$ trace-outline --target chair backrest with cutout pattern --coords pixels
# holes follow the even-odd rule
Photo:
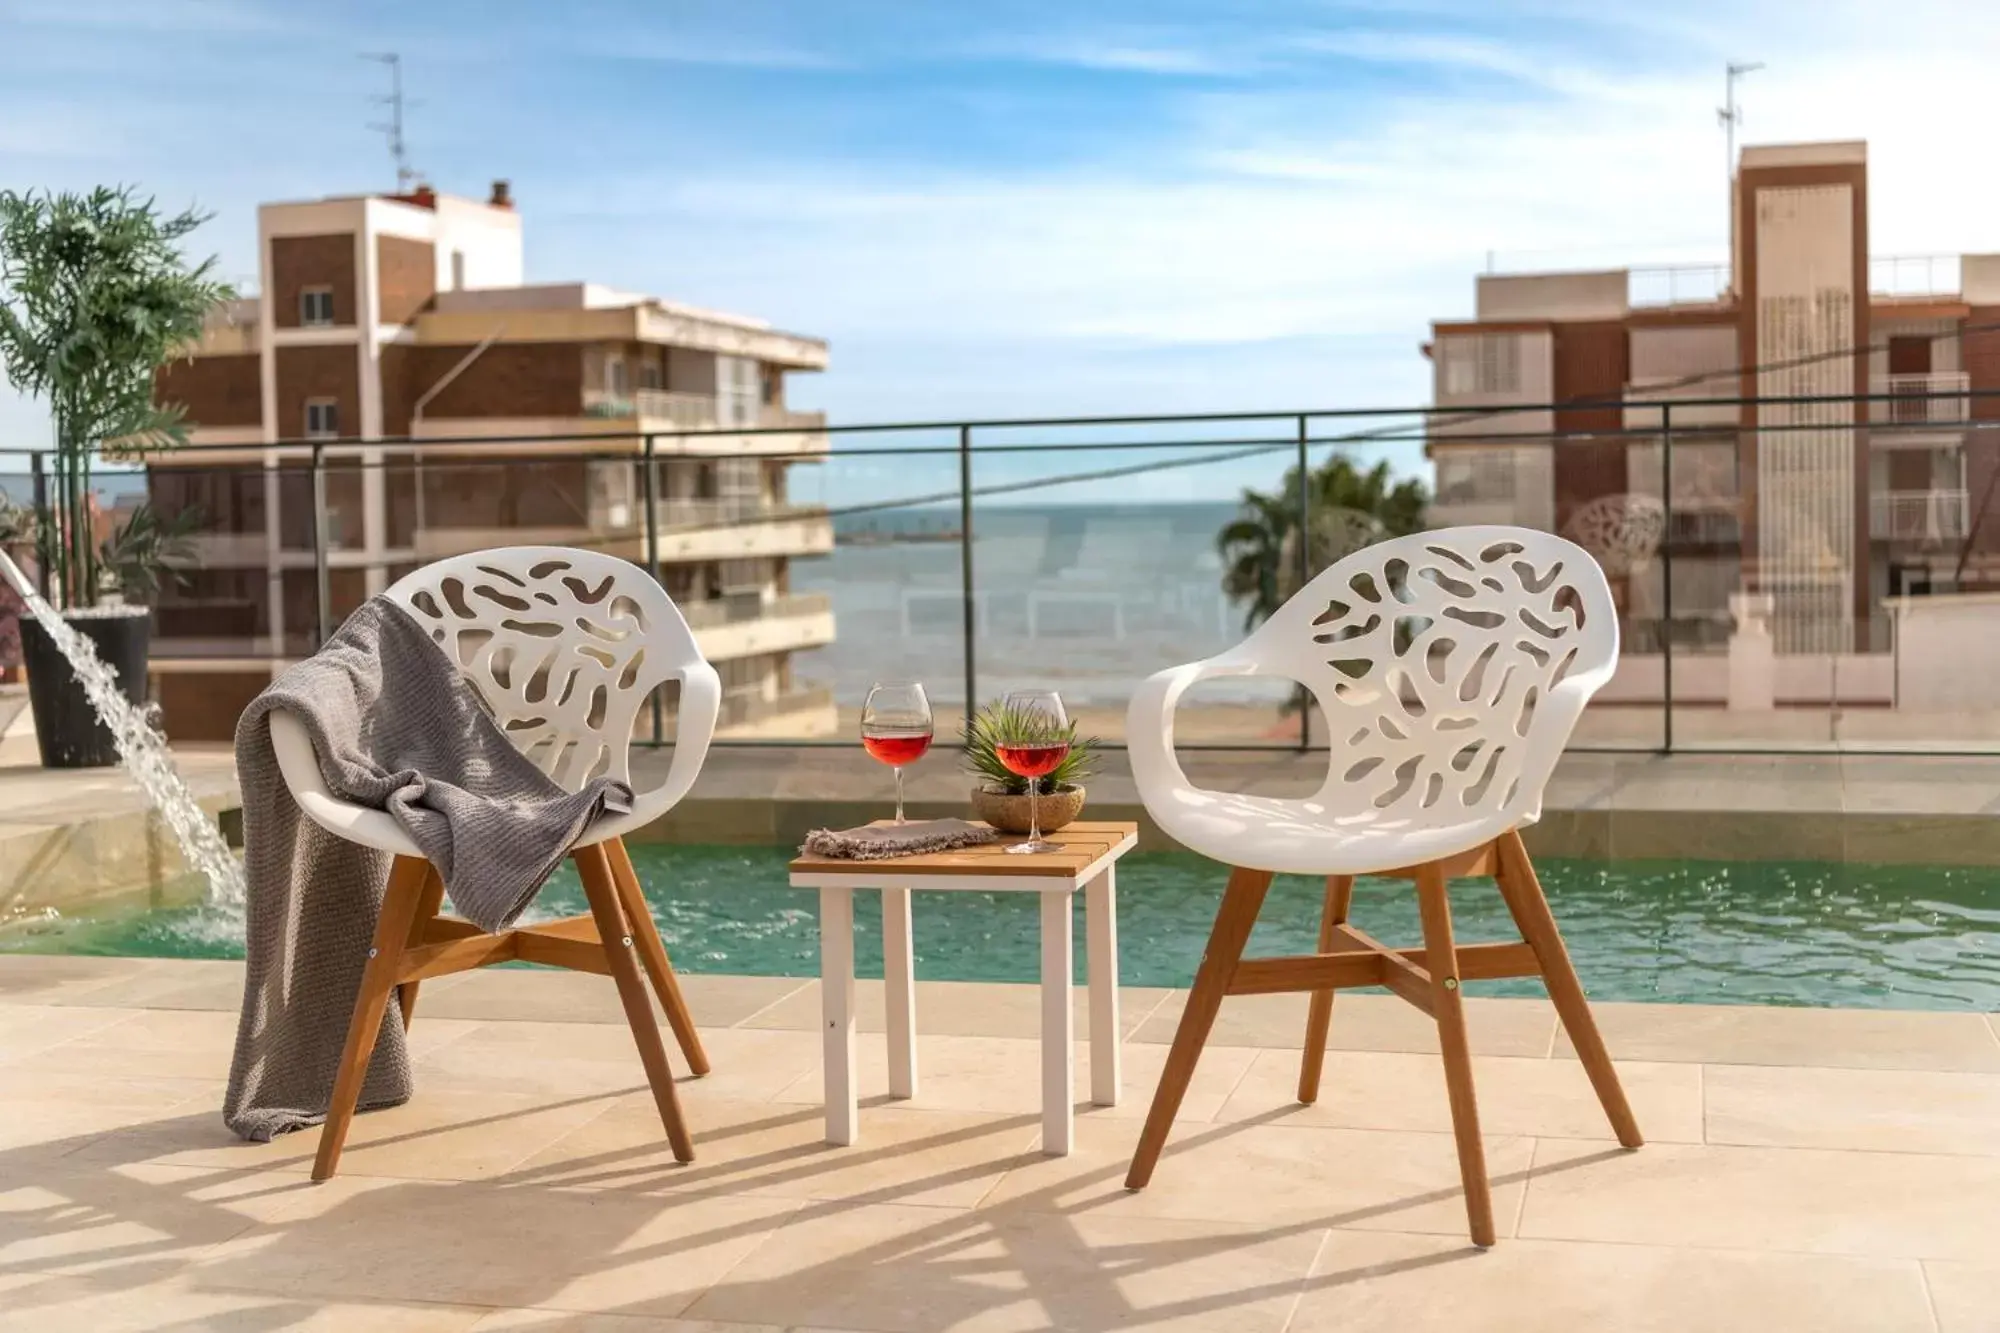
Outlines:
[[[1589,695],[1609,679],[1617,660],[1619,627],[1605,573],[1580,546],[1544,531],[1491,526],[1439,530],[1383,541],[1346,557],[1317,576],[1231,654],[1296,679],[1312,692],[1326,718],[1333,762],[1318,800],[1333,818],[1422,829],[1538,812],[1542,789]]]
[[[635,724],[652,691],[702,658],[685,621],[659,583],[636,565],[606,554],[567,548],[525,546],[487,550],[434,562],[396,582],[385,594],[412,613],[473,683],[510,739],[557,783],[573,791],[599,773],[630,781],[629,746]]]

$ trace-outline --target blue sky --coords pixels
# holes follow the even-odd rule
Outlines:
[[[1871,141],[1874,247],[1879,253],[2000,249],[2000,180],[1982,166],[2000,7],[1959,3],[1460,2],[1015,3],[260,3],[256,0],[0,0],[0,185],[72,188],[123,180],[218,213],[200,237],[231,273],[251,273],[254,203],[387,186],[393,179],[381,138],[365,129],[383,73],[357,53],[394,48],[406,58],[413,160],[439,188],[473,194],[509,176],[526,219],[531,280],[584,278],[748,313],[832,340],[832,368],[793,393],[844,420],[1328,407],[1422,401],[1429,383],[1418,349],[1430,318],[1465,315],[1488,250],[1510,268],[1710,259],[1724,253],[1723,150],[1714,115],[1726,58],[1768,61],[1746,84],[1747,140],[1865,137]],[[17,443],[45,435],[39,411],[0,393],[0,434]],[[1227,493],[1245,473],[1213,471],[1130,494]]]

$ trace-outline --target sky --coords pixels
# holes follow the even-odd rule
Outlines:
[[[253,276],[255,203],[391,187],[394,173],[370,101],[386,78],[361,52],[393,50],[404,56],[413,164],[441,190],[477,195],[504,175],[524,216],[530,281],[589,280],[757,316],[831,341],[830,370],[792,382],[793,405],[825,407],[837,422],[1355,407],[1425,402],[1430,376],[1419,350],[1432,319],[1470,315],[1476,271],[1720,260],[1726,254],[1725,151],[1716,117],[1725,60],[1765,61],[1742,85],[1745,142],[1862,138],[1870,142],[1872,248],[1879,254],[2000,250],[2000,177],[1982,167],[2000,4],[1873,0],[1420,0],[1416,3],[1140,0],[916,4],[813,0],[317,3],[297,0],[0,0],[0,188],[76,188],[121,181],[216,214],[195,239],[230,275]],[[1218,469],[1126,483],[1127,498],[1229,492],[1247,471]],[[39,409],[0,389],[0,439],[18,444],[47,438]],[[1400,469],[1421,466],[1410,445],[1384,451]]]

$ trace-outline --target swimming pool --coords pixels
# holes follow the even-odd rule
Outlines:
[[[1856,1007],[2000,1010],[2000,870],[1789,862],[1602,861],[1549,858],[1537,866],[1587,988],[1599,999]],[[690,972],[809,976],[817,974],[817,896],[785,887],[784,848],[634,844],[632,854],[677,967]],[[1185,986],[1201,954],[1223,881],[1216,866],[1184,853],[1137,853],[1120,862],[1120,963],[1127,985]],[[1039,978],[1039,925],[1030,894],[918,894],[915,923],[919,978],[1027,982]],[[81,919],[19,922],[0,930],[0,951],[227,957],[240,955],[240,928],[198,906]],[[1251,952],[1310,952],[1316,935],[1320,889],[1314,881],[1283,876],[1273,885]],[[1354,918],[1379,937],[1398,944],[1418,943],[1417,910],[1408,884],[1362,880],[1355,891]],[[1459,939],[1513,938],[1504,906],[1491,882],[1464,881],[1453,888]],[[862,976],[880,975],[879,899],[857,894],[857,966]],[[566,867],[542,895],[538,916],[584,911],[580,885]],[[1533,980],[1467,983],[1470,994],[1537,995]],[[1076,927],[1082,977],[1081,898]]]

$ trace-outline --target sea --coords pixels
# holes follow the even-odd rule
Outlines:
[[[956,506],[835,516],[835,548],[827,557],[793,560],[789,579],[794,592],[824,592],[832,600],[836,637],[832,644],[793,656],[796,683],[831,686],[842,706],[860,702],[872,682],[892,676],[921,679],[935,704],[962,706],[966,692],[967,609],[969,600],[976,698],[982,701],[1028,686],[1057,688],[1073,706],[1122,706],[1137,683],[1158,670],[1213,655],[1241,641],[1245,609],[1223,594],[1217,536],[1239,509],[1233,502],[980,506],[973,522],[969,597]],[[1284,683],[1258,680],[1204,686],[1207,701],[1275,702],[1286,694]]]

